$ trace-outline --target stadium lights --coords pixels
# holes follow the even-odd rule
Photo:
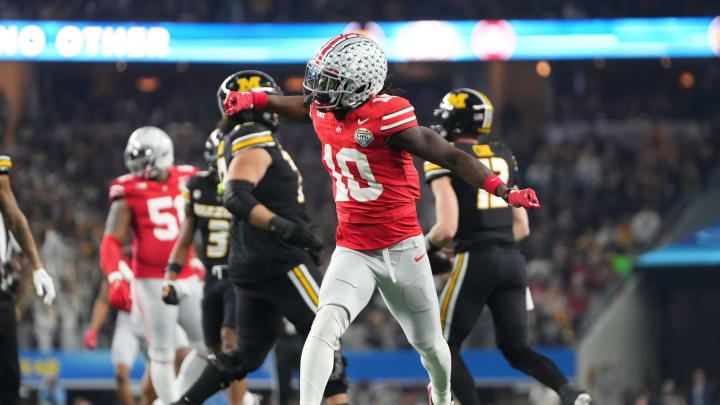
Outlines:
[[[551,68],[550,64],[546,61],[543,60],[536,63],[536,71],[539,76],[543,78],[547,78],[551,73]]]
[[[295,24],[137,23],[30,21],[0,21],[0,60],[116,62],[297,63],[304,63],[324,41],[341,32],[361,32],[371,36],[381,44],[391,62],[424,61],[531,60],[635,58],[669,58],[712,57],[720,54],[720,17],[694,17],[690,18],[649,18],[582,20],[527,20],[435,21]]]

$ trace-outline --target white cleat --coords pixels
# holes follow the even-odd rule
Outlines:
[[[575,398],[574,405],[590,405],[592,400],[589,394],[585,393],[581,393],[576,399]]]
[[[261,397],[258,395],[247,390],[242,400],[242,405],[260,405],[261,403]]]
[[[434,405],[431,394],[432,390],[431,384],[428,384],[427,389],[429,404],[430,405]],[[449,405],[454,405],[454,401],[451,400]]]

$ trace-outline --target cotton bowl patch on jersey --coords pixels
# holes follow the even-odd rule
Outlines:
[[[374,137],[371,131],[367,129],[363,128],[359,128],[355,131],[354,136],[355,140],[363,147],[367,147],[372,141]]]

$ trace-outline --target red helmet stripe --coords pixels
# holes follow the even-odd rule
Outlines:
[[[347,34],[339,35],[328,42],[328,43],[319,53],[317,57],[317,61],[321,61],[324,56],[333,48],[340,42],[345,39],[351,37],[358,36],[361,34],[353,33],[349,33]]]

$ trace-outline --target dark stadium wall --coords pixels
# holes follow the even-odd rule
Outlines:
[[[582,340],[578,350],[578,370],[581,383],[589,389],[600,403],[623,403],[624,398],[633,397],[646,390],[659,393],[664,380],[672,379],[679,392],[685,392],[691,388],[693,372],[698,369],[704,370],[711,382],[720,375],[720,365],[717,361],[720,356],[720,325],[717,321],[720,317],[720,267],[668,267],[644,270],[625,286],[624,290],[612,303]]]
[[[702,369],[713,379],[720,375],[720,364],[717,360],[720,356],[720,306],[720,268],[715,267],[701,268],[685,268],[679,267],[656,270],[648,270],[646,276],[648,286],[660,292],[656,305],[661,309],[663,317],[662,327],[656,332],[663,337],[659,354],[662,359],[663,379],[672,378],[681,390],[688,389],[692,382],[692,374],[697,369]]]
[[[661,362],[662,312],[657,305],[659,298],[657,289],[651,288],[643,276],[638,276],[627,283],[621,293],[616,297],[583,338],[578,348],[578,366],[579,384],[587,388],[597,402],[605,404],[622,404],[628,394],[636,394],[649,385],[654,385],[660,378]]]

